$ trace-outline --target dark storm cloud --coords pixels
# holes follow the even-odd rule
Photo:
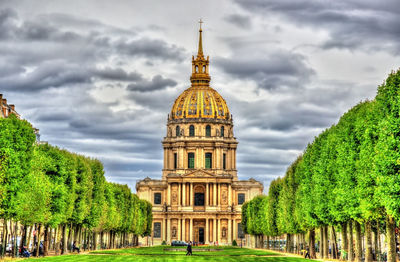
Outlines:
[[[257,85],[260,88],[268,90],[286,87],[292,88],[302,86],[304,83],[309,82],[310,78],[314,73],[313,69],[306,65],[304,57],[300,55],[287,52],[278,52],[280,51],[259,57],[256,58],[247,56],[237,57],[236,55],[231,58],[223,58],[221,57],[214,59],[217,66],[227,73],[238,79],[242,79],[253,80]]]
[[[369,51],[382,50],[389,50],[396,54],[400,54],[400,19],[397,18],[400,11],[400,6],[397,0],[379,1],[366,0],[366,1],[353,0],[325,1],[308,1],[304,0],[298,1],[284,0],[280,1],[268,0],[236,0],[237,3],[245,9],[252,12],[257,13],[265,17],[274,16],[281,16],[298,26],[307,26],[317,30],[325,30],[329,32],[329,39],[323,42],[322,47],[327,49],[334,48],[344,48],[352,50],[362,48]]]
[[[172,87],[177,85],[177,82],[171,79],[168,79],[164,78],[160,75],[156,75],[150,80],[146,80],[144,79],[135,83],[128,85],[127,89],[131,91],[146,92],[150,92],[164,89],[168,87]]]
[[[252,25],[250,17],[248,16],[237,14],[232,14],[225,17],[225,19],[226,21],[235,25],[243,29],[250,29]]]

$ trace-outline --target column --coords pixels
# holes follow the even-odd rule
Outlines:
[[[193,239],[193,218],[190,218],[190,226],[189,237],[189,241],[193,241],[192,237]]]
[[[217,187],[216,189],[217,186],[216,185],[218,184],[214,183],[213,184],[213,206],[216,206],[216,202],[217,190],[216,191]]]
[[[207,183],[206,186],[205,202],[205,206],[206,208],[209,204],[208,202],[209,200],[209,183]]]
[[[163,219],[162,234],[162,240],[165,241],[166,241],[166,231],[167,223],[167,219]]]
[[[168,188],[167,199],[167,203],[170,207],[171,203],[171,185],[172,184],[168,183]]]
[[[238,241],[237,238],[237,232],[236,234],[237,227],[235,219],[232,220],[233,234],[233,239],[237,241]]]
[[[182,198],[182,206],[186,206],[186,183],[183,183]]]
[[[232,241],[232,228],[231,228],[232,226],[231,219],[228,219],[228,233],[227,231],[228,235],[228,245],[231,245]]]
[[[206,223],[205,238],[205,244],[209,244],[209,232],[210,234],[209,225],[209,220],[210,219],[206,218]]]
[[[190,200],[190,204],[193,208],[194,204],[194,200],[193,197],[194,199],[193,188],[193,184],[191,181],[190,186],[190,194],[189,198]]]
[[[219,245],[221,244],[221,220],[219,217],[218,222],[217,237]]]
[[[200,156],[199,148],[196,148],[195,155],[195,168],[201,168],[200,163],[201,163]]]
[[[184,152],[183,147],[180,146],[178,149],[178,167],[179,169],[183,169],[184,167]]]
[[[178,206],[182,205],[181,204],[181,183],[178,183]]]
[[[178,218],[178,229],[176,230],[178,230],[177,234],[177,238],[178,240],[182,240],[181,237],[181,220],[182,219]]]
[[[216,233],[217,231],[216,230],[217,226],[216,219],[215,217],[213,220],[213,242],[216,242]]]
[[[232,189],[231,184],[228,184],[228,205],[231,206],[232,206]]]
[[[182,220],[182,241],[186,241],[186,220],[184,217]]]
[[[167,243],[171,244],[171,230],[170,228],[171,222],[170,218],[168,218],[167,221]]]

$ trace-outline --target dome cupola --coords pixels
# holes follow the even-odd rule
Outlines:
[[[191,83],[191,87],[187,89],[176,99],[171,111],[169,118],[169,120],[189,119],[208,119],[231,120],[231,118],[227,104],[223,98],[217,91],[210,87],[209,62],[209,57],[205,58],[203,53],[201,19],[200,21],[198,52],[196,58],[192,55],[192,74],[190,78]]]

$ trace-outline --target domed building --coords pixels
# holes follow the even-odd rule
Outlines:
[[[147,178],[137,182],[136,187],[138,196],[149,201],[153,204],[153,229],[151,239],[141,239],[142,244],[158,245],[165,241],[169,245],[173,240],[189,241],[205,244],[232,244],[233,240],[241,241],[245,238],[244,244],[248,244],[241,228],[241,204],[263,193],[263,184],[253,179],[247,180],[239,180],[237,175],[236,162],[236,151],[238,143],[233,132],[233,121],[225,100],[217,91],[210,87],[209,62],[209,57],[205,58],[202,45],[202,30],[200,26],[198,52],[196,57],[192,57],[192,74],[190,78],[191,86],[182,93],[176,100],[168,117],[167,128],[167,134],[162,142],[164,151],[164,163],[161,180]]]

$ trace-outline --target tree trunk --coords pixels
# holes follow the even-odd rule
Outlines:
[[[93,233],[93,250],[97,250],[97,240],[98,242],[97,237],[98,235],[96,231]]]
[[[320,258],[321,260],[324,256],[324,228],[322,225],[320,228],[320,246],[319,248]]]
[[[315,230],[314,228],[309,231],[309,245],[310,255],[311,259],[316,259],[315,241]]]
[[[4,255],[5,250],[6,246],[7,224],[7,220],[5,219],[3,219],[3,229],[1,239],[1,250],[0,257],[3,257]]]
[[[379,228],[379,223],[377,220],[376,223],[373,228],[374,236],[374,255],[373,259],[376,260],[378,259],[379,250],[379,246],[378,245],[379,241],[378,239],[379,235],[378,231],[379,233],[378,226]]]
[[[342,236],[342,244],[341,248],[344,252],[345,253],[341,252],[342,254],[346,254],[347,255],[342,255],[341,258],[342,260],[346,260],[347,259],[348,249],[348,243],[347,228],[347,224],[348,223],[344,222],[341,224]]]
[[[336,234],[334,226],[332,226],[332,233],[333,245],[332,249],[333,257],[334,259],[338,259],[338,250],[337,241]]]
[[[13,235],[14,236],[13,241],[13,245],[12,249],[13,253],[13,257],[18,257],[18,248],[17,243],[18,227],[18,222],[16,221],[15,220]]]
[[[40,244],[41,234],[40,236],[41,232],[41,224],[38,224],[37,236],[36,251],[36,252],[35,256],[38,257],[39,257]]]
[[[357,262],[361,262],[362,260],[362,250],[361,227],[360,223],[358,221],[354,221],[355,227],[356,236],[355,241],[355,252],[356,250],[355,261]]]
[[[20,243],[20,249],[22,252],[23,247],[26,246],[27,229],[27,225],[23,225],[22,228],[22,235]]]
[[[32,233],[33,227],[33,225],[32,225],[30,226],[29,227],[29,234],[28,232],[27,237],[26,246],[29,248],[31,240]],[[31,245],[34,246],[34,243]]]
[[[351,219],[348,223],[349,229],[349,239],[348,256],[348,261],[354,261],[354,248],[353,241],[354,243],[353,236],[353,222]]]
[[[388,253],[387,262],[395,262],[396,260],[396,251],[395,232],[395,222],[393,217],[389,216],[387,216],[386,227],[387,237]]]
[[[291,242],[290,244],[291,239],[291,235],[290,234],[286,234],[286,244],[285,251],[286,253],[290,252],[290,246]]]
[[[328,226],[324,226],[323,228],[324,240],[324,248],[323,255],[324,253],[324,258],[328,259],[329,257],[329,252],[328,235]]]
[[[371,228],[371,221],[366,221],[365,226],[366,244],[366,249],[365,247],[366,253],[365,258],[365,262],[372,262],[373,260],[372,245]]]
[[[61,254],[65,254],[67,250],[67,233],[66,224],[65,224],[63,225],[62,226],[62,239],[61,250]]]
[[[270,236],[267,236],[267,249],[270,249]],[[134,243],[133,244],[134,246]]]
[[[101,231],[100,238],[100,249],[103,249],[104,237],[104,233],[105,232]]]
[[[46,225],[44,229],[44,245],[43,243],[44,256],[47,256],[48,255],[49,243],[49,229],[47,225]]]

